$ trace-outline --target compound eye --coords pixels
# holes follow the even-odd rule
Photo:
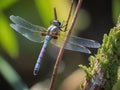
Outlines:
[[[59,27],[61,24],[58,20]]]
[[[61,26],[61,23],[57,20],[53,20],[51,24],[58,26]]]
[[[58,21],[56,22],[55,23],[56,26],[60,26],[62,24]]]

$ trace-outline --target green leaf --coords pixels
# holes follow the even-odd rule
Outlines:
[[[48,1],[44,0],[35,0],[35,2],[39,12],[39,14],[45,25],[45,26],[49,26],[50,25],[50,21],[54,19],[54,13],[53,9],[56,8],[58,20],[63,21],[63,20],[66,21],[67,19],[70,7],[70,3],[72,3],[68,1],[70,0],[46,0]],[[73,15],[74,14],[70,15],[73,16]]]
[[[10,56],[14,57],[18,55],[18,47],[16,38],[15,38],[13,30],[10,28],[8,21],[4,15],[0,12],[0,47],[2,47]]]
[[[12,4],[17,1],[15,0],[0,0],[0,10],[6,9],[7,8]]]
[[[3,76],[6,80],[11,86],[14,90],[28,90],[28,88],[24,82],[22,81],[20,77],[14,69],[7,63],[5,59],[3,59],[0,55],[0,72],[2,76],[3,74]]]
[[[118,17],[120,14],[120,0],[112,0],[112,6],[113,18],[114,22],[116,23],[118,19]]]
[[[53,19],[52,14],[51,10],[52,11],[51,9],[50,0],[47,0],[47,3],[46,0],[35,0],[36,5],[38,9],[40,17],[42,18],[43,22],[45,25],[45,26],[49,26],[50,19],[51,21]],[[48,7],[49,7],[49,8],[48,9]]]

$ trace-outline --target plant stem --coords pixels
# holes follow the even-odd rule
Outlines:
[[[54,19],[57,20],[57,14],[55,6],[54,9]]]
[[[66,26],[64,30],[65,32],[67,30],[68,24],[70,19],[73,6],[74,2],[74,0],[72,0],[70,9],[68,17],[66,22],[67,22]]]
[[[73,19],[67,34],[65,38],[65,41],[62,47],[61,48],[56,61],[53,72],[52,77],[49,88],[49,90],[53,90],[53,88],[55,80],[57,74],[57,70],[62,57],[64,50],[64,48],[67,42],[68,41],[72,30],[76,19],[81,5],[82,1],[83,0],[79,0],[74,14]]]

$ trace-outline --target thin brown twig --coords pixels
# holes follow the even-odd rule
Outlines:
[[[49,90],[53,90],[53,88],[55,80],[57,74],[57,70],[62,57],[64,50],[64,48],[67,42],[68,41],[72,30],[76,19],[81,5],[82,1],[83,0],[79,0],[74,14],[73,19],[70,26],[69,30],[65,38],[65,41],[62,47],[61,48],[56,61],[53,72],[52,77],[49,88]]]
[[[67,27],[70,19],[73,6],[74,0],[72,0],[70,9],[68,17],[66,22],[67,22],[66,26],[64,30],[65,32],[67,29]]]
[[[57,14],[55,6],[54,9],[54,19],[57,20]]]

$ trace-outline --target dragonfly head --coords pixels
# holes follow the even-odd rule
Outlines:
[[[61,27],[61,22],[58,20],[54,20],[53,19],[52,24],[58,27]]]

